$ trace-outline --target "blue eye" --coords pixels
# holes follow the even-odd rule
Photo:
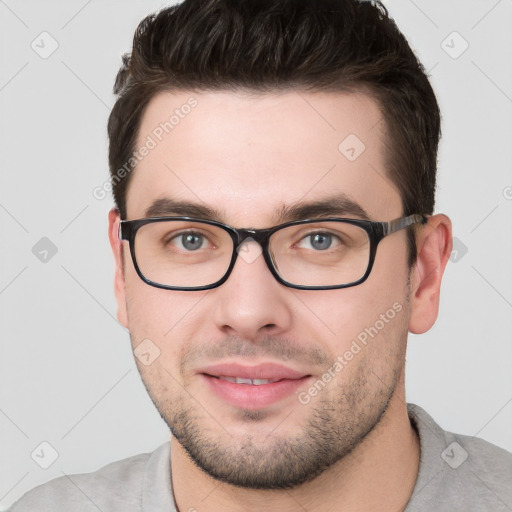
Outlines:
[[[177,243],[175,244],[182,247],[179,248],[183,248],[188,251],[194,251],[202,248],[204,241],[204,236],[193,232],[187,232],[189,233],[184,233],[172,239]]]
[[[326,250],[331,246],[332,242],[332,235],[324,233],[317,233],[309,236],[311,246],[318,250]]]
[[[308,249],[316,251],[325,251],[333,248],[340,244],[340,240],[338,236],[331,234],[333,233],[324,232],[318,231],[320,232],[311,233],[306,236],[302,238],[297,247],[304,249]]]

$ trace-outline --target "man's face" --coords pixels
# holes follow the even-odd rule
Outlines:
[[[144,384],[164,420],[196,464],[212,476],[236,485],[258,488],[288,488],[315,477],[352,450],[378,422],[386,410],[403,397],[403,370],[409,312],[406,232],[402,230],[384,239],[378,249],[375,264],[367,281],[355,287],[331,290],[297,290],[280,285],[269,271],[262,256],[239,258],[228,280],[220,287],[204,291],[171,291],[148,286],[136,275],[126,241],[123,248],[124,274],[118,264],[117,289],[120,321],[129,328],[133,349],[143,342],[158,356],[150,365],[136,359]],[[363,94],[293,93],[255,95],[218,92],[200,93],[161,93],[150,102],[140,126],[137,148],[141,148],[176,109],[185,114],[134,169],[127,195],[127,219],[144,218],[155,201],[166,198],[216,210],[221,221],[236,228],[266,228],[276,225],[283,208],[330,199],[341,194],[358,204],[372,220],[387,221],[402,216],[401,197],[386,175],[383,156],[386,143],[381,114],[375,102]],[[264,384],[235,383],[218,377],[282,378],[280,382]],[[152,210],[152,215],[184,215],[186,211]],[[327,209],[322,216],[355,217]],[[192,96],[198,102],[194,108],[180,109]],[[246,251],[257,251],[252,242]]]

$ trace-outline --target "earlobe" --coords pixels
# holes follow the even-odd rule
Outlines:
[[[120,215],[118,210],[114,208],[109,211],[109,237],[110,243],[113,253],[115,264],[115,269],[114,288],[117,305],[117,317],[119,322],[126,328],[128,328],[128,323],[126,307],[126,297],[124,271],[123,252],[122,242],[119,238],[119,229]]]
[[[452,250],[452,229],[450,220],[446,215],[439,214],[430,217],[417,236],[417,261],[411,272],[411,314],[409,324],[409,331],[415,334],[420,334],[429,330],[435,322],[438,314],[441,281],[444,271]]]

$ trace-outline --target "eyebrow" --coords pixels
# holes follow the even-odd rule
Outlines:
[[[277,212],[277,224],[312,218],[335,217],[355,218],[365,220],[371,220],[365,209],[348,195],[343,193],[340,193],[315,201],[300,201],[294,204],[281,207]],[[183,216],[215,221],[225,223],[226,216],[224,212],[203,204],[173,199],[169,197],[156,199],[145,211],[145,217]]]
[[[287,206],[283,206],[279,213],[278,222],[282,223],[311,218],[332,217],[338,217],[355,218],[365,220],[371,220],[365,209],[348,195],[343,193],[336,194],[320,200],[308,202],[300,202]]]
[[[223,222],[223,213],[206,205],[202,204],[185,201],[175,200],[168,197],[155,200],[145,211],[145,217],[179,216],[183,216],[199,218],[207,220],[213,220],[219,222]]]

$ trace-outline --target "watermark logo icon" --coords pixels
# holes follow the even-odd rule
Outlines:
[[[35,463],[43,469],[47,469],[59,458],[59,454],[55,448],[47,441],[43,441],[32,451],[31,456]]]
[[[31,47],[42,59],[46,60],[58,49],[59,45],[56,39],[50,34],[46,31],[42,31],[31,43]]]
[[[469,44],[465,38],[457,31],[452,31],[441,43],[441,47],[445,52],[449,56],[453,59],[457,59],[469,48]]]
[[[453,246],[452,251],[450,257],[450,261],[454,263],[458,263],[468,252],[468,248],[458,237],[453,237]]]
[[[255,261],[262,253],[262,249],[259,243],[249,243],[251,242],[255,242],[254,238],[249,237],[244,240],[244,242],[238,246],[237,251],[238,255],[247,263],[251,263]]]
[[[149,339],[145,338],[135,349],[134,354],[140,362],[146,366],[150,365],[159,357],[161,352],[157,345]]]
[[[338,149],[349,161],[353,162],[365,151],[366,147],[364,143],[354,134],[350,134],[339,144]]]
[[[50,239],[46,237],[42,237],[32,248],[32,252],[42,263],[46,263],[50,261],[55,255],[58,251],[57,247]]]
[[[462,465],[468,457],[468,452],[458,443],[454,441],[442,452],[441,457],[452,469],[456,469]]]

